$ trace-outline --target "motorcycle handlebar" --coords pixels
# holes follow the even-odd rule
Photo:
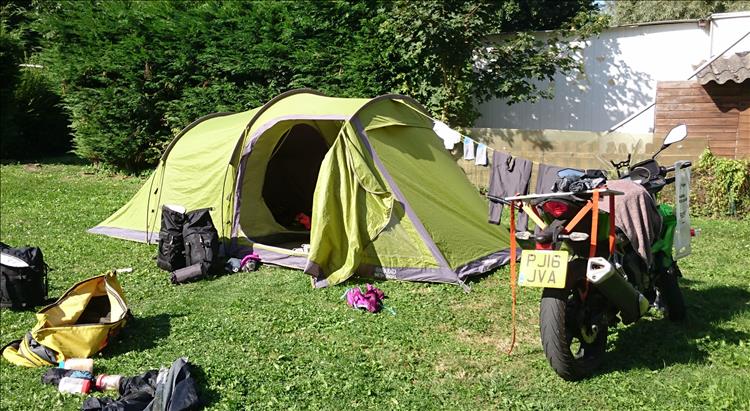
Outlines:
[[[664,170],[665,173],[675,171],[675,167],[673,164],[672,166],[666,167]],[[683,162],[682,168],[692,167],[692,162],[688,161],[687,160],[684,164]]]

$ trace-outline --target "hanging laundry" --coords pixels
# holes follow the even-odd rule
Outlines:
[[[433,131],[442,139],[444,143],[444,147],[448,150],[452,150],[456,144],[461,141],[461,134],[454,130],[444,123],[440,121],[435,120],[433,126]]]
[[[488,164],[487,157],[487,147],[484,143],[479,143],[477,146],[476,152],[475,165],[478,165],[485,166]]]
[[[550,193],[554,191],[555,184],[559,178],[557,172],[568,167],[562,167],[544,164],[540,164],[538,168],[535,189],[535,193],[540,194]],[[535,235],[542,231],[537,227],[535,230]]]
[[[528,193],[529,183],[531,175],[532,162],[528,160],[520,158],[514,158],[509,154],[495,151],[493,156],[488,194],[495,197],[505,197],[512,196],[517,194],[524,195]],[[489,208],[489,222],[495,224],[500,224],[503,208],[502,203],[491,200]],[[528,217],[523,211],[518,213],[516,231],[525,231],[527,227]]]
[[[464,137],[463,141],[464,153],[463,158],[466,160],[471,160],[475,158],[474,149],[474,144],[473,140],[468,137]]]
[[[570,168],[544,164],[540,164],[538,168],[535,190],[537,194],[553,193],[555,184],[559,178],[557,174],[560,170]]]

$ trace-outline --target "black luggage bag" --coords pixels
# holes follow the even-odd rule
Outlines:
[[[0,242],[0,307],[16,310],[27,310],[43,304],[48,300],[48,284],[47,275],[48,267],[44,261],[41,249],[34,247],[13,248],[4,243]]]

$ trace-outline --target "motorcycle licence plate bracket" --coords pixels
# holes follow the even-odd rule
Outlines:
[[[526,212],[530,219],[538,226],[543,229],[547,226],[542,220],[531,205],[532,200],[563,198],[571,198],[575,194],[571,192],[556,192],[550,193],[521,195],[502,198],[502,201]],[[590,239],[593,251],[596,245],[596,230],[598,219],[598,200],[596,206],[593,199],[588,199],[586,204],[569,223],[565,228],[564,233],[569,234],[578,222],[585,217],[588,212],[593,210],[592,215],[593,222]],[[618,195],[623,195],[624,193],[620,191],[603,188],[588,190],[576,194],[592,194],[592,197],[609,197],[610,205],[610,253],[613,253],[614,241],[614,197]],[[580,200],[580,196],[575,198]]]
[[[564,231],[567,235],[581,219],[583,219],[590,211],[592,216],[591,233],[589,237],[590,245],[589,258],[596,257],[597,245],[598,223],[599,214],[598,211],[600,198],[608,197],[610,210],[609,217],[609,251],[611,256],[614,251],[615,239],[615,196],[624,194],[623,192],[604,188],[598,188],[585,191],[584,194],[592,194],[591,199],[588,199],[586,204],[566,226]],[[510,196],[502,199],[509,204],[512,210],[517,208],[525,211],[534,222],[542,228],[546,226],[531,205],[531,200],[561,198],[568,198],[574,195],[572,192],[559,192],[555,193],[537,194]],[[582,293],[582,298],[585,300],[588,293],[588,281],[585,281],[586,286]],[[511,249],[515,250],[515,237],[512,233],[511,238]],[[512,278],[516,279],[515,272],[515,264],[511,264]],[[522,256],[522,268],[525,265]],[[512,259],[515,258],[515,253],[512,253]],[[580,196],[575,198],[580,200]],[[511,214],[511,219],[515,218]]]

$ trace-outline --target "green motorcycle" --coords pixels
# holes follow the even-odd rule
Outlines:
[[[681,274],[677,260],[690,254],[690,236],[688,200],[690,162],[679,162],[669,167],[660,166],[655,158],[664,149],[686,137],[686,127],[682,125],[675,128],[667,135],[661,148],[652,158],[630,165],[630,155],[626,161],[613,163],[620,179],[608,181],[602,171],[565,169],[558,172],[557,192],[505,198],[507,202],[522,202],[526,211],[539,228],[536,233],[520,232],[515,235],[520,240],[533,240],[536,249],[521,251],[519,285],[543,287],[540,311],[540,331],[543,348],[549,363],[559,376],[566,380],[577,380],[591,375],[601,363],[605,353],[608,330],[622,320],[625,325],[635,322],[652,307],[662,309],[669,320],[679,321],[685,318],[686,308],[678,283]],[[657,203],[657,195],[665,186],[676,182],[676,206]],[[644,247],[644,238],[650,238],[650,247]],[[617,223],[613,210],[618,211]],[[615,201],[623,202],[619,209]]]

